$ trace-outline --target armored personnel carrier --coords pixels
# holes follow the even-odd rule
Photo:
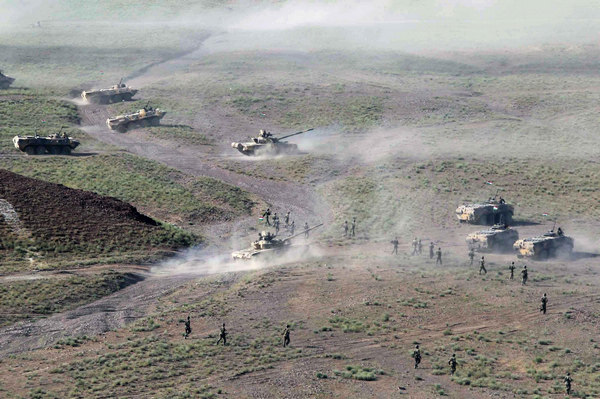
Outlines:
[[[505,225],[494,225],[489,229],[476,232],[469,234],[466,239],[469,249],[481,252],[503,252],[512,250],[514,242],[518,240],[519,236],[517,231]]]
[[[2,73],[2,71],[0,71],[0,89],[7,89],[15,80],[16,79],[7,76]]]
[[[232,253],[232,258],[235,260],[249,260],[259,256],[264,256],[288,250],[291,246],[291,240],[296,237],[305,234],[305,231],[283,239],[276,238],[276,235],[264,231],[259,234],[258,240],[253,242],[250,248]],[[321,223],[307,230],[311,231],[323,225],[323,223]]]
[[[313,128],[305,130],[280,137],[274,137],[271,133],[264,130],[260,130],[258,137],[253,137],[250,142],[238,143],[240,142],[233,142],[231,146],[243,154],[248,156],[267,155],[289,154],[298,153],[298,146],[295,144],[282,141],[284,139],[301,134],[314,130]]]
[[[108,127],[112,130],[116,130],[122,133],[126,132],[129,128],[134,128],[150,126],[156,126],[160,124],[160,119],[162,119],[166,113],[166,112],[157,108],[155,110],[147,104],[144,108],[135,113],[120,115],[114,118],[109,118],[106,122]]]
[[[106,89],[93,90],[89,91],[83,91],[81,94],[82,99],[90,103],[101,104],[105,104],[131,100],[134,95],[139,91],[123,84],[121,80],[118,84]]]
[[[35,136],[15,136],[13,139],[14,146],[21,151],[25,152],[29,155],[42,155],[48,153],[58,155],[68,155],[81,143],[71,137],[68,137],[66,133],[59,133],[45,137],[41,137],[36,134]]]
[[[526,257],[537,259],[545,259],[558,256],[570,256],[573,250],[574,244],[573,238],[565,236],[561,228],[554,232],[554,229],[540,236],[517,240],[513,246],[519,258]]]
[[[497,201],[495,197],[491,197],[487,202],[461,205],[456,210],[456,214],[458,219],[461,223],[480,224],[494,225],[495,224],[511,224],[514,211],[514,206],[507,204],[501,197]]]

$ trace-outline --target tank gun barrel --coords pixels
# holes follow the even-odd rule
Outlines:
[[[305,233],[306,230],[302,230],[301,232],[292,236],[286,238],[281,241],[286,242],[292,239]],[[320,224],[314,226],[308,229],[308,231],[314,230],[315,229],[321,226],[323,226],[324,223],[320,223]]]
[[[281,140],[287,138],[297,135],[301,134],[314,130],[314,128],[311,128],[306,130],[297,132],[290,134],[275,138],[278,140]]]

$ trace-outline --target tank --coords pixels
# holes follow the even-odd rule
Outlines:
[[[496,197],[492,197],[487,202],[461,205],[456,210],[457,219],[462,223],[479,224],[491,225],[500,224],[511,224],[514,212],[514,208],[512,205],[506,204],[501,196],[497,201]]]
[[[573,238],[565,236],[560,227],[557,232],[551,230],[543,235],[519,240],[514,243],[513,247],[519,258],[526,257],[537,259],[545,259],[560,256],[565,256],[569,257],[572,253],[574,245],[574,241]]]
[[[160,124],[160,119],[162,119],[166,113],[166,112],[157,108],[155,110],[147,104],[144,108],[135,113],[120,115],[114,118],[109,118],[106,122],[108,127],[112,130],[116,130],[123,133],[132,128],[151,126],[156,126]]]
[[[21,151],[25,152],[29,155],[42,155],[47,153],[57,155],[69,155],[80,143],[72,137],[68,137],[65,133],[59,133],[61,132],[45,137],[37,136],[15,136],[13,139],[14,146]]]
[[[489,229],[476,232],[470,234],[465,238],[469,248],[470,249],[481,252],[507,252],[512,250],[514,242],[518,240],[519,236],[518,232],[505,225],[494,225]]]
[[[7,76],[2,73],[2,71],[0,71],[0,89],[7,89],[15,80],[16,79]]]
[[[122,83],[122,78],[119,83],[109,88],[89,91],[83,91],[81,94],[82,99],[90,103],[101,104],[105,104],[124,101],[129,101],[139,91]]]
[[[314,130],[313,128],[279,137],[275,137],[271,133],[264,130],[260,130],[259,135],[251,139],[252,141],[243,143],[237,142],[232,142],[231,146],[243,154],[249,156],[269,155],[288,154],[293,154],[298,152],[298,148],[296,144],[286,142],[281,140]]]
[[[258,240],[253,242],[250,248],[232,253],[232,258],[235,260],[248,260],[253,259],[259,256],[264,256],[288,250],[291,246],[291,240],[296,237],[305,234],[304,230],[299,233],[281,240],[275,235],[265,231],[259,233]],[[307,230],[311,231],[323,225],[323,223],[321,223]]]

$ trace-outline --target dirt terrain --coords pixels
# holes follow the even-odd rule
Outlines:
[[[574,380],[572,397],[599,398],[600,308],[599,281],[600,216],[597,130],[600,81],[597,44],[561,41],[532,45],[454,49],[437,44],[432,51],[417,48],[432,39],[431,20],[408,36],[402,31],[389,38],[384,26],[315,26],[269,31],[276,20],[259,13],[240,24],[269,21],[260,30],[209,29],[180,17],[171,24],[159,19],[105,30],[105,24],[87,23],[79,38],[71,35],[72,25],[48,22],[43,31],[23,31],[22,36],[56,50],[39,61],[48,71],[39,71],[23,38],[0,35],[0,44],[15,51],[0,62],[23,66],[20,73],[39,93],[19,88],[3,98],[7,111],[0,110],[0,136],[21,122],[27,131],[69,123],[84,140],[85,158],[104,161],[90,164],[54,156],[31,159],[2,147],[2,166],[25,174],[26,166],[74,168],[61,174],[43,174],[39,177],[75,187],[80,179],[99,180],[106,174],[130,173],[131,188],[99,183],[89,189],[112,193],[115,199],[0,171],[0,232],[21,241],[4,247],[3,274],[0,279],[4,318],[0,336],[0,396],[47,398],[77,397],[252,398],[565,398],[563,376],[569,371]],[[576,241],[573,255],[544,261],[517,258],[514,253],[480,254],[469,265],[465,236],[484,227],[458,223],[454,210],[459,204],[484,200],[498,194],[515,206],[515,224],[521,238],[536,236],[559,226]],[[292,242],[303,250],[248,263],[231,261],[230,252],[248,247],[259,231],[269,229],[258,218],[267,205],[281,216],[290,210],[297,227],[324,222],[325,227]],[[294,156],[254,159],[243,156],[229,146],[266,129],[280,135],[313,127],[313,132],[291,139],[302,151]],[[202,234],[203,244],[152,264],[115,258],[124,246],[137,256],[177,247],[157,244],[151,235],[165,226],[153,220],[176,221],[169,234]],[[118,73],[129,78],[126,83],[141,90],[134,101],[108,105],[81,104],[76,95],[80,88],[106,85]],[[147,102],[168,112],[159,126],[118,133],[106,128],[106,118],[143,107]],[[109,263],[80,256],[59,265],[48,261],[48,254],[75,249],[114,256]],[[443,266],[429,257],[429,243],[443,251]],[[226,322],[229,346],[216,345],[221,324]],[[424,360],[416,370],[410,353],[419,343]],[[343,223],[356,218],[356,236],[344,236]],[[423,239],[423,254],[411,256],[413,237]],[[444,44],[472,25],[438,35]],[[459,361],[457,373],[451,376],[447,360],[455,352]],[[290,324],[291,347],[282,348],[282,331]],[[548,314],[538,311],[543,293],[549,297]],[[68,57],[54,42],[66,44],[78,56]],[[192,334],[184,340],[184,320],[190,315]],[[529,283],[520,284],[523,265],[529,267]],[[392,255],[391,239],[400,240],[400,255]],[[235,17],[237,4],[230,5],[223,20]],[[487,274],[478,273],[481,255],[486,259]],[[509,280],[508,265],[516,262],[515,280]],[[205,200],[222,207],[193,207]],[[9,257],[32,259],[26,267]],[[244,190],[234,192],[215,182]],[[158,176],[154,181],[139,171]]]

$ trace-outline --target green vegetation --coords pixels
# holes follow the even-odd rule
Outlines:
[[[0,328],[20,320],[45,316],[58,312],[65,311],[95,300],[121,289],[137,281],[135,276],[113,271],[92,275],[71,276],[65,275],[45,279],[12,281],[0,282]]]
[[[377,380],[379,375],[383,375],[386,373],[382,370],[370,367],[349,365],[345,367],[345,370],[334,370],[334,374],[343,378],[350,379],[360,380],[365,381],[372,381]]]

